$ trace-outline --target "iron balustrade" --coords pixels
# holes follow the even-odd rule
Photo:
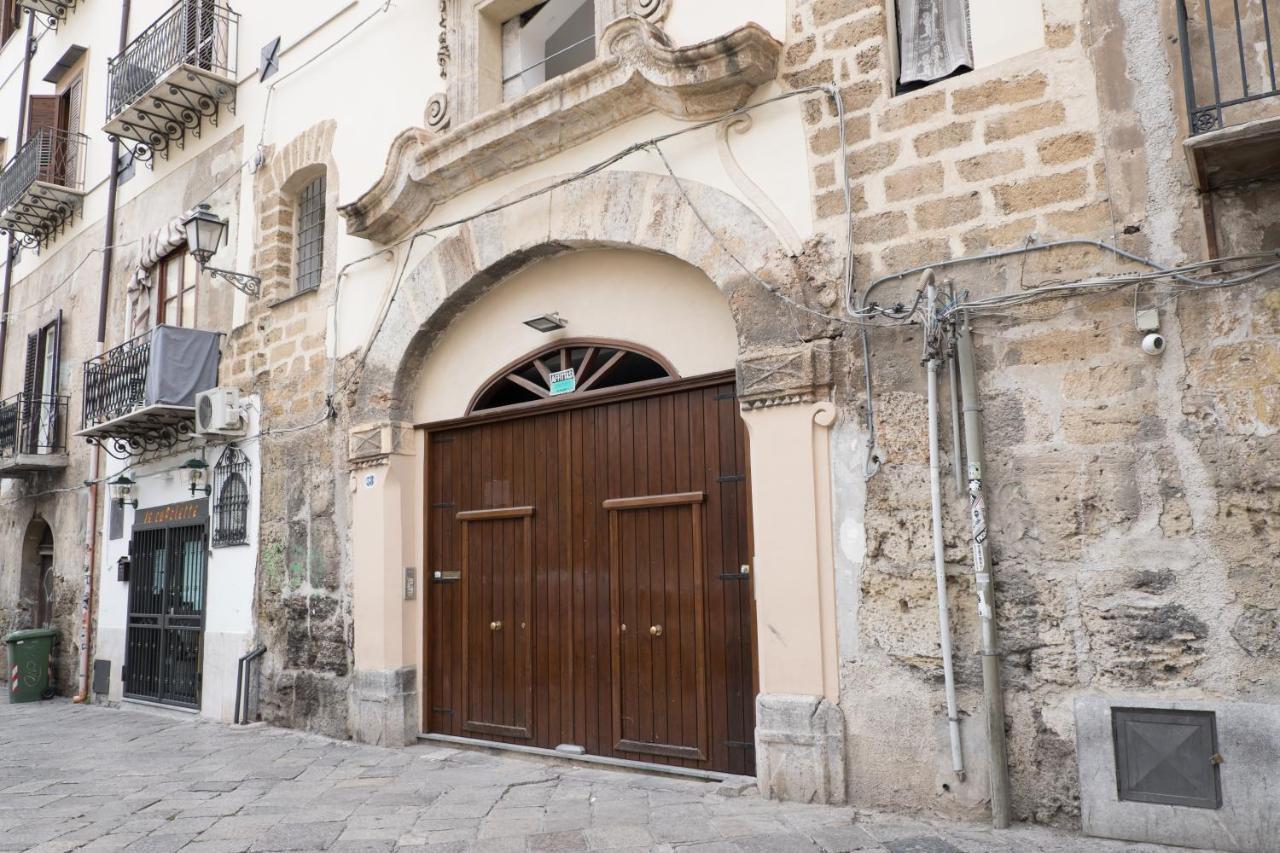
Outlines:
[[[132,41],[121,54],[110,60],[107,117],[111,119],[132,105],[151,90],[175,68],[186,65],[229,79],[235,79],[239,14],[220,0],[179,0]],[[176,121],[186,120],[185,116],[175,116]]]
[[[0,210],[8,211],[24,199],[37,181],[80,192],[83,188],[83,167],[89,138],[83,134],[46,127],[35,131],[31,137],[17,152],[0,174]]]
[[[1178,0],[1177,11],[1185,93],[1192,135],[1240,124],[1267,115],[1268,106],[1257,103],[1280,95],[1277,79],[1277,55],[1280,51],[1280,0]],[[1279,99],[1269,115],[1280,115]]]
[[[146,399],[145,388],[151,360],[151,346],[152,332],[147,332],[124,343],[85,363],[82,428],[89,429],[127,414],[145,405]]]
[[[0,458],[22,455],[47,455],[62,454],[66,452],[65,432],[69,397],[57,395],[32,395],[21,393],[0,402]]]

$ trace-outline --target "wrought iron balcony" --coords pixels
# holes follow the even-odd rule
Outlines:
[[[161,325],[84,363],[82,429],[76,434],[103,447],[109,454],[122,459],[145,452],[166,449],[194,436],[195,395],[216,386],[219,360],[219,333]]]
[[[206,121],[215,126],[222,106],[234,113],[236,105],[236,64],[239,15],[223,0],[179,0],[128,45],[124,52],[110,60],[106,133],[119,139],[138,160],[152,164],[156,153],[167,159],[173,147],[183,148],[188,133],[198,138]]]
[[[56,29],[59,24],[65,22],[78,6],[80,0],[17,0],[17,5],[28,10],[40,18],[51,28]]]
[[[1280,168],[1280,0],[1178,0],[1178,23],[1186,103],[1190,124],[1190,138],[1186,144],[1195,177],[1202,189],[1269,176]]]
[[[22,146],[0,174],[0,229],[17,234],[25,245],[34,248],[44,246],[59,234],[81,209],[84,197],[83,175],[88,139],[84,134],[68,132],[51,128],[41,128]]]
[[[67,397],[54,395],[30,395],[23,393],[0,402],[0,478],[23,476],[35,472],[61,469],[67,466],[66,443]]]

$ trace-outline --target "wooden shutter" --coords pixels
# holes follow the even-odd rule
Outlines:
[[[71,133],[81,133],[83,79],[82,75],[77,77],[63,94],[65,110],[63,116],[65,120],[64,125],[61,129]],[[65,165],[65,178],[68,186],[75,186],[79,167],[78,158],[80,151],[71,139],[59,140],[57,145],[62,148]]]
[[[36,137],[43,130],[56,131],[59,127],[61,98],[58,96],[32,95],[29,101],[27,136],[28,141]],[[54,135],[51,133],[44,136],[40,144],[40,154],[38,180],[57,183],[55,156]]]
[[[21,28],[21,9],[17,4],[17,0],[3,0],[3,19],[0,23],[0,43],[6,42]]]
[[[51,332],[48,345],[53,348],[51,385],[48,389],[43,389],[45,394],[55,395],[59,393],[60,384],[61,332],[63,320],[63,313],[60,308],[54,321],[51,325]]]
[[[24,382],[23,390],[28,400],[33,399],[37,392],[37,381],[39,366],[39,332],[28,334]]]

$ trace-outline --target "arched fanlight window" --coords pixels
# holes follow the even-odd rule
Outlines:
[[[502,369],[489,380],[472,400],[469,414],[547,401],[569,395],[579,395],[611,389],[678,378],[678,374],[670,363],[657,354],[635,345],[613,341],[580,339],[560,342],[526,356]]]
[[[223,547],[248,544],[248,517],[250,501],[249,486],[250,464],[246,455],[233,445],[227,445],[214,469],[213,488],[214,501],[212,547]]]

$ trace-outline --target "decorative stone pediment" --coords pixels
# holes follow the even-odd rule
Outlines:
[[[744,409],[764,408],[781,405],[812,403],[826,398],[833,381],[831,345],[829,341],[815,341],[792,347],[742,353],[739,360],[739,398]]]
[[[757,88],[775,78],[782,45],[760,26],[750,23],[721,37],[695,45],[674,48],[661,30],[637,16],[616,19],[603,31],[598,59],[440,134],[424,128],[407,129],[392,143],[383,177],[358,200],[341,208],[350,234],[383,243],[395,242],[422,221],[436,206],[468,190],[591,139],[624,122],[655,110],[682,120],[706,120],[742,107]]]

